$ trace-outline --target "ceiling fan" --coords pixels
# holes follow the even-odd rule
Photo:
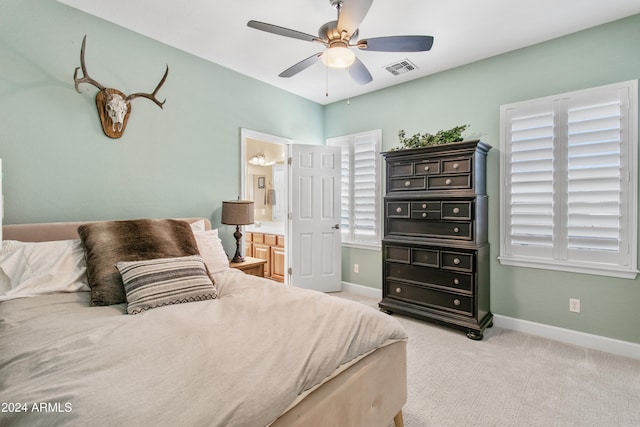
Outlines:
[[[253,20],[249,21],[247,25],[252,28],[287,37],[324,44],[326,49],[311,56],[290,67],[278,75],[282,77],[290,77],[295,75],[321,60],[325,65],[335,68],[347,68],[352,79],[358,83],[363,85],[372,81],[372,76],[364,64],[356,57],[351,48],[356,48],[369,51],[394,52],[418,52],[430,50],[433,44],[433,36],[393,36],[381,37],[358,40],[358,27],[371,7],[373,0],[329,0],[330,4],[337,10],[338,20],[325,23],[318,29],[318,37],[291,29]]]

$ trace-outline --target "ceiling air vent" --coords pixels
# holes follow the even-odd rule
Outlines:
[[[396,76],[418,69],[415,65],[407,59],[385,66],[385,69]]]

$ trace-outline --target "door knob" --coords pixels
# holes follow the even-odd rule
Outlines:
[[[330,228],[335,229],[337,230],[340,229],[340,224],[336,224]]]

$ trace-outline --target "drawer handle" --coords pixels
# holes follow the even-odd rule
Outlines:
[[[450,179],[446,179],[445,183],[446,185],[450,185],[452,182],[452,180]]]
[[[459,279],[455,278],[454,278],[453,282],[455,285],[459,285],[460,283]]]
[[[453,169],[459,169],[459,167],[460,167],[458,163],[454,163],[453,165]]]
[[[456,207],[456,208],[453,209],[453,213],[456,214],[458,214],[460,211],[460,209]]]
[[[395,293],[401,293],[401,288],[399,287],[397,287],[395,291],[397,292]]]
[[[458,227],[454,227],[453,231],[456,233],[459,233],[460,229]]]
[[[399,213],[403,212],[402,211],[402,209],[403,208],[400,207],[396,208],[396,212]]]
[[[461,262],[459,258],[454,258],[453,261],[453,263],[457,265],[461,263],[459,262]]]
[[[427,217],[427,213],[425,211],[423,214],[422,212],[422,217],[425,218]]]
[[[430,167],[429,166],[425,166],[424,169],[425,171],[429,171],[430,169]]]
[[[454,299],[454,301],[453,301],[455,306],[459,306],[461,303],[462,302],[458,299]]]
[[[404,185],[406,186],[404,187],[409,187],[411,186],[411,182],[409,181],[405,181]]]
[[[422,208],[425,209],[427,208],[427,204],[425,203],[426,204],[422,204]]]

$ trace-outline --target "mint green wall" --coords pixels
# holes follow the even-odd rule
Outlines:
[[[579,331],[640,343],[640,279],[628,280],[501,266],[497,260],[499,246],[499,106],[503,104],[611,83],[640,78],[640,14],[626,19],[424,78],[352,99],[350,103],[340,102],[325,107],[325,134],[327,138],[379,128],[383,128],[383,150],[398,146],[397,132],[403,128],[409,135],[446,129],[462,124],[472,125],[465,135],[469,139],[479,138],[494,146],[488,157],[488,192],[490,199],[490,241],[492,249],[491,280],[492,311],[498,314]],[[381,288],[381,252],[343,249],[343,281]],[[569,313],[569,297],[581,299],[581,314]],[[353,262],[361,264],[360,274],[353,273]]]
[[[128,218],[146,216],[202,216],[210,218],[215,226],[219,225],[221,200],[237,198],[240,186],[240,128],[246,128],[293,139],[298,143],[323,144],[322,106],[159,43],[51,0],[0,0],[0,153],[4,170],[5,224],[29,222]],[[103,135],[94,101],[97,88],[84,84],[80,86],[82,94],[75,93],[72,71],[80,64],[80,48],[83,34],[87,34],[86,62],[90,76],[105,85],[127,93],[152,91],[164,72],[166,63],[170,69],[168,77],[157,98],[167,100],[162,110],[146,99],[134,99],[129,123],[122,138],[114,140]],[[232,246],[231,227],[220,228],[229,252]]]

